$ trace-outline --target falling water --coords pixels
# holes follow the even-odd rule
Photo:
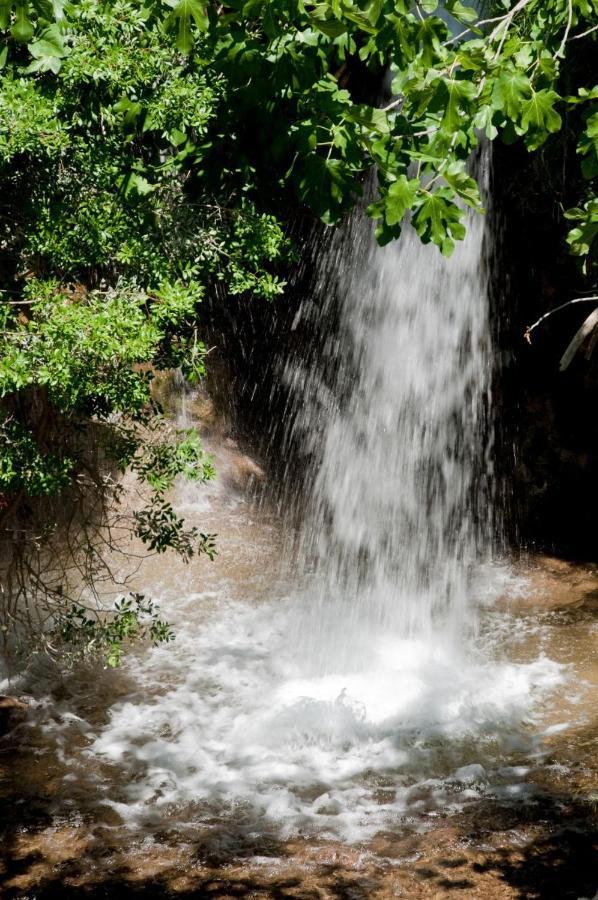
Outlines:
[[[236,534],[235,556],[202,595],[194,582],[179,586],[167,572],[163,603],[179,632],[174,647],[156,649],[137,674],[149,696],[145,702],[124,700],[114,705],[109,726],[93,739],[93,753],[135,776],[124,801],[107,800],[128,822],[153,821],[190,803],[192,820],[217,811],[238,831],[317,832],[356,840],[398,821],[407,810],[444,807],[473,779],[482,791],[487,776],[472,751],[472,742],[498,731],[507,739],[527,711],[530,694],[554,683],[559,674],[547,660],[520,667],[489,660],[488,636],[469,640],[475,631],[474,576],[493,549],[490,521],[490,341],[483,217],[471,214],[467,238],[448,261],[433,247],[423,247],[408,226],[398,244],[377,247],[371,222],[359,212],[317,255],[314,284],[297,316],[295,327],[312,329],[285,371],[293,410],[288,438],[304,450],[308,500],[287,579],[276,584],[260,548],[271,541],[241,498],[220,490],[213,508],[223,519],[212,529]],[[187,488],[182,496],[185,515],[197,509],[205,489]],[[240,577],[230,579],[239,555],[258,553]],[[155,697],[155,684],[173,685]],[[381,782],[391,786],[380,800]],[[479,178],[487,177],[482,159]]]
[[[324,330],[324,367],[321,353],[307,369],[301,360],[286,368],[297,410],[293,431],[312,453],[309,468],[316,471],[308,514],[302,535],[300,560],[315,571],[309,585],[308,624],[303,636],[322,672],[345,665],[368,666],[377,635],[390,633],[426,641],[440,634],[457,645],[474,623],[475,614],[468,600],[472,566],[489,555],[492,545],[489,481],[491,475],[489,406],[491,353],[484,218],[474,213],[468,216],[468,236],[448,260],[434,246],[423,246],[409,225],[400,241],[380,249],[375,242],[371,222],[358,212],[347,228],[332,240],[326,252],[319,255],[315,291],[320,300],[318,327]],[[486,153],[478,165],[481,184],[488,180]],[[326,322],[337,319],[334,333],[326,332]],[[305,310],[312,318],[315,311],[310,299]]]

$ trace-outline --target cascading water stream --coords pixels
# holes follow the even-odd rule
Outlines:
[[[491,554],[493,543],[489,490],[489,414],[491,350],[483,217],[470,214],[467,236],[448,260],[433,246],[424,246],[408,225],[401,240],[382,249],[375,242],[372,224],[359,213],[317,262],[324,276],[315,282],[324,321],[332,303],[340,302],[338,333],[325,341],[332,384],[322,404],[321,358],[306,372],[301,363],[286,370],[299,412],[294,428],[312,443],[319,432],[317,472],[301,541],[300,560],[316,569],[309,590],[309,620],[317,633],[305,636],[322,669],[370,664],[369,652],[378,635],[390,633],[429,642],[441,635],[456,645],[474,624],[475,613],[468,601],[471,566]],[[487,180],[488,150],[478,165],[481,184]]]

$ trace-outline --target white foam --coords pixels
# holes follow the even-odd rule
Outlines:
[[[154,821],[176,807],[178,821],[200,821],[216,814],[235,824],[235,809],[265,830],[274,829],[283,836],[314,831],[356,841],[399,822],[404,813],[449,806],[456,792],[465,801],[488,787],[487,758],[493,759],[497,746],[524,746],[535,703],[562,680],[562,669],[544,657],[526,665],[476,659],[475,652],[450,658],[445,648],[385,637],[375,649],[377,664],[368,671],[301,677],[301,660],[286,640],[294,609],[288,601],[256,607],[225,603],[210,620],[188,626],[173,646],[153,650],[138,675],[147,699],[122,700],[112,707],[109,723],[92,743],[89,753],[112,762],[130,776],[125,801],[114,806],[131,825]],[[169,689],[154,693],[159,682],[173,684]]]

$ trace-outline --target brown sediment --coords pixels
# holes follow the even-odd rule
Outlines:
[[[0,881],[4,897],[42,900],[116,897],[183,898],[330,898],[438,898],[447,897],[512,899],[519,898],[593,898],[595,885],[596,824],[587,810],[573,803],[566,809],[555,795],[539,810],[518,811],[491,807],[443,821],[423,832],[406,828],[404,834],[382,834],[368,844],[352,848],[335,842],[295,841],[273,847],[256,844],[246,858],[206,859],[203,847],[187,842],[176,844],[164,840],[146,845],[100,835],[85,827],[58,826],[12,837],[9,860],[3,848]]]

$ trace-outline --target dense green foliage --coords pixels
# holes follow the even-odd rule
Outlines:
[[[200,59],[193,65],[140,3],[89,4],[38,7],[33,31],[22,7],[1,6],[9,37],[0,84],[0,177],[2,184],[0,264],[2,299],[0,310],[0,514],[5,544],[18,532],[22,554],[29,551],[22,536],[39,530],[37,498],[68,493],[72,486],[87,482],[91,489],[110,490],[116,502],[112,470],[132,469],[149,491],[147,505],[135,513],[131,527],[154,553],[174,549],[186,560],[197,551],[213,555],[213,538],[186,527],[164,497],[178,474],[202,480],[212,477],[213,467],[194,432],[177,433],[165,426],[151,397],[152,368],[180,367],[192,381],[202,375],[204,346],[198,332],[199,309],[208,286],[272,298],[283,286],[268,264],[282,254],[286,242],[274,216],[257,210],[248,191],[247,178],[208,185],[197,170],[201,147],[215,147],[209,132],[222,112],[224,79],[210,77]],[[89,611],[83,629],[77,604],[61,637],[90,631]],[[93,647],[111,647],[110,660],[116,659],[113,640],[96,623]],[[108,474],[104,480],[94,469],[98,458]],[[108,624],[113,631],[123,618],[117,611]],[[149,614],[144,605],[135,608],[137,619]],[[149,629],[153,640],[166,633]]]
[[[586,260],[598,232],[598,203],[590,186],[598,171],[598,88],[583,72],[573,85],[563,66],[574,41],[596,43],[597,0],[504,0],[485,21],[459,0],[446,0],[441,14],[436,0],[269,0],[239,0],[218,4],[195,0],[17,0],[0,0],[0,297],[0,497],[6,534],[14,534],[14,511],[27,510],[28,498],[61,494],[85,474],[88,441],[100,442],[104,461],[122,471],[131,466],[151,492],[148,506],[137,514],[135,531],[155,552],[174,547],[187,559],[195,549],[212,553],[211,537],[187,531],[163,496],[178,472],[208,479],[212,468],[195,435],[161,438],[159,415],[150,395],[152,369],[178,367],[195,380],[203,372],[202,302],[207,295],[245,294],[270,301],[284,290],[282,263],[289,250],[284,228],[290,219],[307,211],[332,225],[360,198],[367,173],[376,166],[379,192],[369,207],[381,243],[397,237],[408,213],[419,236],[449,254],[464,235],[464,206],[482,208],[478,187],[466,164],[482,137],[521,141],[535,153],[565,126],[577,136],[580,171],[589,188],[567,214],[571,252]],[[383,74],[390,64],[393,99],[378,101]]]

